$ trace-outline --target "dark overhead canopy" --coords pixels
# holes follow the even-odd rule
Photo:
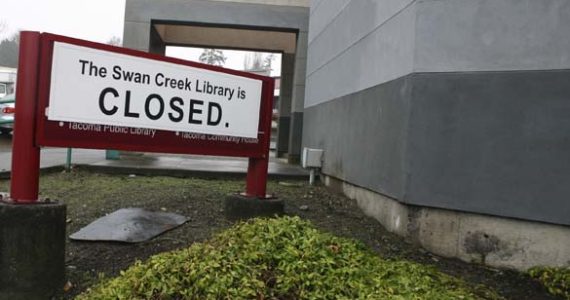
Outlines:
[[[154,27],[164,43],[167,45],[179,45],[205,47],[255,50],[271,52],[275,52],[294,53],[296,46],[296,32],[276,31],[261,29],[248,29],[206,26],[171,24],[154,24]]]

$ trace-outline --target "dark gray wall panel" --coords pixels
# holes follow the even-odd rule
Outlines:
[[[289,137],[288,156],[288,162],[292,164],[297,164],[300,162],[300,158],[302,145],[303,115],[303,112],[291,112],[290,127]]]
[[[570,71],[538,72],[467,73],[417,74],[413,76],[413,102],[408,135],[409,178],[405,202],[420,205],[438,207],[570,225],[570,103]]]
[[[404,78],[361,91],[361,92],[316,105],[305,109],[303,135],[303,146],[308,147],[325,149],[323,172],[327,174],[373,190],[395,198],[402,198],[405,175],[404,166],[405,141],[409,110],[409,100],[411,96],[410,81]]]
[[[289,150],[289,145],[290,123],[290,116],[279,116],[278,121],[277,134],[276,145],[277,157],[283,157]]]
[[[404,203],[559,224],[570,225],[570,88],[570,71],[521,72],[431,73],[410,75],[366,90],[307,108],[304,115],[303,146],[325,149],[324,173],[394,198]]]

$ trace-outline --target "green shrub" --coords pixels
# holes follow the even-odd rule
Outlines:
[[[359,242],[320,232],[308,222],[296,217],[284,217],[275,219],[257,219],[239,224],[217,235],[205,243],[197,243],[186,249],[156,255],[144,262],[138,262],[115,278],[102,282],[77,299],[277,299],[492,299],[500,298],[489,289],[470,289],[464,282],[439,272],[432,267],[406,261],[386,260],[379,257]]]
[[[531,277],[537,279],[541,284],[545,286],[550,293],[554,295],[563,297],[566,299],[570,300],[570,268],[535,267],[529,270],[528,273]]]

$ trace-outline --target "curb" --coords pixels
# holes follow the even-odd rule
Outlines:
[[[135,174],[141,176],[160,176],[184,178],[188,178],[193,177],[207,179],[240,179],[246,177],[246,172],[228,172],[208,171],[181,169],[169,169],[128,167],[112,166],[104,166],[84,164],[75,164],[72,168],[84,170],[89,172],[116,175],[118,174],[125,175]],[[268,173],[268,180],[306,180],[309,175],[299,174],[276,174]],[[39,170],[42,175],[63,171],[65,167],[62,165],[59,165],[42,168]],[[2,171],[0,174],[0,179],[3,180],[10,179],[11,171]]]
[[[126,175],[133,174],[143,176],[160,176],[186,178],[193,177],[208,179],[238,179],[245,178],[247,174],[246,172],[237,172],[229,171],[231,172],[208,171],[184,169],[152,168],[125,167],[111,166],[86,165],[77,165],[74,167],[93,172],[107,174],[122,174]],[[273,180],[289,180],[293,179],[304,180],[308,178],[308,175],[300,174],[276,174],[268,173],[268,179]]]
[[[50,174],[51,173],[60,172],[64,170],[64,165],[55,165],[57,166],[52,166],[41,168],[40,169],[40,175]],[[1,171],[0,174],[0,180],[9,180],[11,177],[11,171]]]

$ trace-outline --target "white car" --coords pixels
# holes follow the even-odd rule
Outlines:
[[[15,98],[14,94],[9,94],[4,97],[0,98],[0,134],[9,134],[13,129],[14,118],[15,108]]]

